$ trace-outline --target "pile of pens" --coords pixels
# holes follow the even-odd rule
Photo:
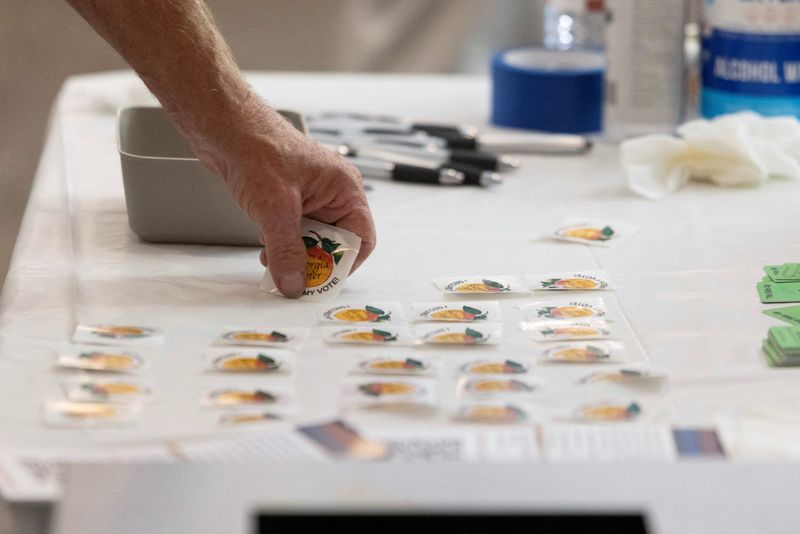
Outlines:
[[[490,186],[502,183],[501,173],[519,166],[518,160],[507,155],[498,154],[482,144],[474,128],[454,125],[419,123],[388,116],[341,112],[330,112],[306,118],[309,134],[322,145],[341,154],[357,167],[365,178],[384,179],[426,184]]]

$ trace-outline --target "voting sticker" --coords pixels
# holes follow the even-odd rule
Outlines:
[[[219,337],[215,344],[220,345],[256,346],[267,347],[280,347],[293,348],[300,344],[308,335],[308,329],[300,327],[289,327],[273,328],[269,327],[257,328],[241,328],[231,327]]]
[[[605,272],[599,271],[582,271],[578,272],[574,272],[533,275],[526,276],[526,280],[531,290],[560,291],[593,291],[604,290],[608,288],[610,284],[608,276]]]
[[[365,326],[341,327],[332,326],[320,328],[321,335],[326,342],[333,343],[358,344],[379,345],[404,345],[409,342],[410,336],[406,328],[392,327],[388,326],[372,327]]]
[[[219,424],[227,427],[248,426],[274,422],[282,420],[280,416],[271,412],[259,411],[236,411],[223,413],[219,417]]]
[[[461,396],[488,397],[517,396],[523,394],[528,394],[532,393],[537,389],[537,385],[532,381],[516,377],[496,376],[489,376],[485,377],[468,377],[462,378],[459,382],[459,391]]]
[[[520,306],[524,318],[529,321],[553,319],[576,320],[599,318],[604,318],[606,315],[606,308],[602,299],[598,298],[588,298],[584,299],[563,299],[538,301]]]
[[[291,362],[294,356],[292,352],[279,349],[264,348],[260,350],[256,349],[228,350],[210,350],[207,355],[210,370],[222,372],[241,373],[284,374],[291,372]]]
[[[413,329],[415,338],[418,343],[441,345],[464,345],[468,346],[485,345],[495,345],[502,342],[502,327],[501,323],[479,324],[473,324],[451,323],[439,325],[431,323],[418,325]]]
[[[576,419],[585,422],[600,423],[629,422],[638,419],[642,414],[642,409],[639,403],[635,402],[600,402],[582,406],[576,410],[574,415]]]
[[[501,318],[499,306],[495,300],[486,302],[454,303],[418,303],[412,304],[413,315],[412,320],[419,322],[460,322],[464,323],[475,322],[500,322]]]
[[[572,320],[567,321],[555,320],[528,322],[521,323],[521,329],[533,339],[539,341],[558,341],[577,340],[602,339],[611,337],[611,333],[609,330],[605,321],[600,319],[580,321]]]
[[[434,381],[430,380],[409,378],[386,378],[367,379],[351,382],[345,386],[344,395],[345,404],[364,405],[391,405],[395,404],[430,405],[435,403]]]
[[[107,425],[113,425],[131,423],[139,419],[140,415],[140,405],[130,405],[88,402],[57,401],[45,404],[44,421],[46,425],[61,427]]]
[[[437,374],[438,370],[437,363],[428,358],[422,357],[377,357],[361,361],[358,365],[357,372],[362,373],[386,375],[428,375]]]
[[[305,288],[300,299],[312,301],[333,300],[340,293],[356,259],[361,243],[361,238],[352,232],[314,220],[303,218],[301,222],[302,239],[306,249],[306,271]],[[281,294],[273,280],[270,271],[266,269],[260,285],[261,290],[277,295]]]
[[[163,330],[144,326],[101,324],[81,324],[76,327],[73,337],[74,343],[91,343],[113,345],[157,345],[163,343]]]
[[[453,419],[463,422],[483,424],[510,424],[526,422],[531,418],[528,411],[518,405],[507,403],[471,403],[460,406],[453,415]]]
[[[572,342],[555,344],[542,350],[540,357],[542,361],[553,363],[596,363],[613,362],[623,360],[623,345],[618,342],[608,342],[594,341],[592,342]]]
[[[218,407],[250,406],[254,405],[271,405],[276,404],[283,400],[283,396],[275,391],[258,388],[244,388],[228,387],[210,390],[205,394],[204,399],[205,403],[211,406]]]
[[[580,378],[578,384],[614,383],[619,384],[630,384],[661,381],[666,378],[666,374],[659,370],[638,366],[631,366],[610,370],[603,370],[590,373]]]
[[[514,375],[527,374],[529,371],[529,366],[522,362],[512,359],[480,359],[465,364],[460,367],[462,373],[470,375]]]
[[[637,231],[637,227],[633,225],[619,222],[592,220],[575,220],[566,222],[550,232],[548,236],[554,239],[579,243],[589,245],[606,247],[622,239],[631,235]]]
[[[439,278],[433,282],[442,292],[452,294],[489,294],[498,295],[514,293],[528,293],[528,291],[518,278],[510,276],[470,276],[464,277]]]
[[[84,380],[68,381],[61,384],[66,397],[69,401],[80,402],[119,403],[123,404],[138,403],[152,398],[154,394],[154,389],[151,383],[136,380],[116,379],[105,379],[101,380]]]
[[[145,367],[145,360],[138,353],[126,350],[84,347],[59,354],[56,365],[61,368],[120,373],[139,371]]]
[[[402,306],[399,302],[372,302],[374,303],[343,304],[323,309],[320,314],[320,319],[322,322],[338,324],[357,324],[376,323],[403,322],[405,319]]]

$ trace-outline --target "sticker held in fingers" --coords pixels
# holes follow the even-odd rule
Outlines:
[[[303,218],[301,222],[302,239],[306,249],[307,263],[305,277],[305,289],[299,298],[303,300],[319,301],[334,299],[340,293],[358,255],[361,239],[356,234],[340,228],[309,219]],[[269,270],[267,268],[260,285],[261,290],[278,295],[282,295],[273,280]]]

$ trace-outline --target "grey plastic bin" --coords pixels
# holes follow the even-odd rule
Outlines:
[[[144,241],[159,243],[260,246],[258,228],[237,205],[221,179],[200,163],[187,142],[170,122],[160,107],[128,107],[120,110],[117,117],[118,141],[129,224],[133,232]],[[280,112],[302,132],[305,128],[301,117],[290,112]]]

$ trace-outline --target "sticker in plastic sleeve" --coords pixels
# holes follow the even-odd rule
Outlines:
[[[604,271],[583,271],[581,272],[547,274],[526,276],[526,280],[531,290],[555,290],[590,291],[603,290],[609,287],[610,284],[608,276]]]
[[[255,346],[264,347],[280,347],[293,348],[298,346],[308,335],[309,329],[304,327],[279,327],[243,328],[232,327],[227,329],[217,340],[214,344],[219,345]]]
[[[466,277],[461,277],[439,278],[434,281],[436,285],[442,292],[452,294],[486,294],[499,295],[513,293],[527,293],[529,292],[518,278],[510,276],[470,276]]]
[[[56,366],[67,369],[77,369],[91,371],[123,373],[141,371],[145,366],[145,361],[141,355],[133,351],[100,347],[83,347],[59,354]]]
[[[574,415],[575,419],[585,422],[598,423],[627,422],[633,421],[639,418],[642,414],[642,409],[640,403],[634,402],[603,401],[582,406],[575,411]]]
[[[469,377],[465,377],[459,380],[458,388],[460,396],[467,397],[494,398],[499,397],[514,396],[533,393],[539,386],[530,380],[516,377],[501,376]]]
[[[306,274],[306,287],[300,299],[315,301],[330,300],[336,298],[341,291],[357,257],[361,243],[361,238],[352,232],[333,226],[309,219],[303,218],[301,222],[302,238],[306,248],[307,259]],[[281,295],[267,268],[260,285],[261,290],[274,294]]]
[[[403,322],[405,319],[401,303],[396,302],[371,302],[373,303],[341,304],[323,309],[320,314],[320,320],[327,323],[340,324],[392,323]]]
[[[356,369],[356,373],[361,373],[383,375],[417,375],[428,376],[438,374],[439,368],[439,362],[428,358],[427,357],[378,357],[360,361]]]
[[[139,404],[119,404],[84,402],[57,401],[45,404],[44,423],[50,426],[67,427],[100,426],[126,424],[134,422],[139,419],[141,411]]]
[[[602,298],[591,298],[581,299],[577,299],[558,299],[554,300],[538,301],[520,306],[524,319],[530,321],[553,319],[581,320],[601,317],[605,318],[606,314],[606,308]]]
[[[220,407],[225,408],[241,406],[268,406],[285,403],[289,400],[285,394],[276,390],[263,388],[239,387],[219,387],[208,391],[203,395],[204,404],[214,407]]]
[[[290,374],[294,353],[285,350],[269,348],[265,348],[261,350],[253,349],[230,350],[226,349],[209,350],[207,354],[209,365],[209,369],[213,371],[239,373],[286,374]]]
[[[636,226],[624,223],[608,221],[586,220],[567,221],[547,235],[553,239],[580,243],[588,245],[608,247],[635,233],[638,229]]]
[[[378,406],[383,405],[434,405],[436,400],[435,393],[435,384],[433,380],[401,377],[394,378],[384,377],[374,377],[352,382],[347,384],[344,391],[344,401],[346,405]]]
[[[465,323],[450,323],[448,324],[419,324],[414,329],[414,335],[417,342],[427,344],[441,344],[474,346],[479,345],[495,345],[502,342],[502,323],[481,324]]]
[[[63,382],[62,387],[68,401],[77,402],[109,403],[122,404],[139,403],[152,398],[154,394],[154,389],[151,383],[137,380],[117,379],[88,379]]]
[[[91,343],[107,345],[158,345],[163,343],[163,330],[144,326],[102,324],[81,324],[76,327],[73,337],[75,343]]]
[[[482,424],[507,424],[522,423],[530,420],[530,415],[528,411],[522,407],[511,403],[495,402],[483,402],[479,403],[474,403],[464,404],[457,408],[453,415],[453,419],[463,422]]]
[[[281,416],[277,414],[260,410],[256,411],[235,411],[222,413],[219,417],[219,421],[220,425],[229,427],[240,426],[247,426],[273,422],[282,420]]]
[[[666,378],[666,374],[658,370],[641,366],[631,366],[608,370],[596,371],[582,377],[578,382],[580,384],[607,383],[614,383],[623,384],[647,382],[659,381]]]
[[[532,338],[538,341],[557,341],[576,340],[605,339],[611,337],[611,332],[608,330],[606,322],[602,319],[594,319],[585,321],[565,320],[555,320],[528,322],[521,323],[521,328],[525,332]]]
[[[623,344],[616,342],[592,341],[594,342],[571,342],[552,345],[543,350],[540,357],[542,361],[553,363],[610,363],[624,361],[623,348]]]
[[[459,367],[462,373],[470,375],[514,375],[527,374],[531,368],[526,363],[511,359],[483,359],[469,362]]]
[[[365,344],[376,345],[407,345],[410,338],[407,328],[401,328],[381,325],[374,327],[365,326],[341,327],[333,326],[320,328],[321,334],[325,342],[334,343]]]
[[[464,323],[471,322],[498,322],[502,320],[498,303],[494,301],[487,302],[453,303],[418,303],[412,304],[413,316],[412,320],[419,322],[460,322]]]

